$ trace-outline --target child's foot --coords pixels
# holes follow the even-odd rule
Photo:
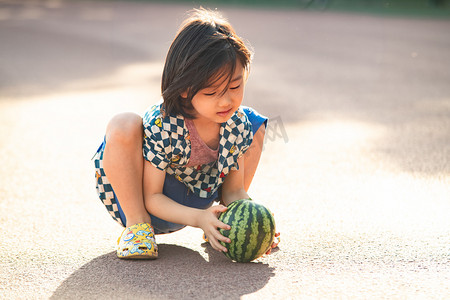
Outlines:
[[[158,256],[158,248],[155,240],[153,227],[148,223],[140,223],[129,227],[124,230],[120,238],[118,239],[117,254],[118,257],[124,259],[156,259]]]
[[[272,249],[276,248],[280,242],[281,241],[280,234],[279,232],[275,234],[274,239],[271,246],[267,252],[264,254],[268,254],[267,255],[271,253]]]

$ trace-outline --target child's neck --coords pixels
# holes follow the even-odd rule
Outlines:
[[[205,118],[198,118],[200,117],[193,119],[193,123],[194,123],[197,129],[200,128],[206,128],[211,129],[212,127],[215,131],[216,128],[217,130],[220,128],[221,124],[207,119]]]
[[[192,120],[199,136],[203,140],[206,145],[212,149],[217,149],[220,137],[219,134],[220,134],[220,130],[221,124],[208,120],[203,120],[199,118]]]

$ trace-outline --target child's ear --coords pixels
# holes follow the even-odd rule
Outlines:
[[[183,92],[180,94],[181,97],[186,99],[187,98],[187,94],[188,94],[187,90]]]

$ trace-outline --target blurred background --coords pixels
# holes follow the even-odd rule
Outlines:
[[[218,298],[225,293],[235,299],[246,296],[262,299],[291,299],[300,296],[390,298],[432,297],[449,298],[450,262],[448,249],[450,234],[450,1],[303,0],[251,1],[150,1],[0,0],[0,211],[0,230],[5,233],[0,238],[0,293],[7,298],[117,298],[116,291],[134,291],[130,298],[148,298],[149,291],[162,298]],[[273,210],[282,236],[280,250],[249,267],[238,269],[242,277],[234,276],[235,267],[202,245],[201,233],[191,228],[158,239],[169,254],[151,265],[166,276],[135,280],[135,266],[114,260],[114,244],[122,229],[113,222],[96,196],[91,158],[101,141],[108,121],[117,113],[131,111],[141,114],[160,97],[160,79],[166,53],[187,11],[200,5],[221,11],[256,51],[243,102],[271,118],[260,164],[249,194]],[[219,273],[234,279],[232,291],[216,280]],[[185,281],[177,281],[180,272],[186,272]],[[201,285],[216,282],[215,290]],[[141,264],[138,269],[146,273],[147,264]],[[249,278],[256,278],[252,285],[244,284]],[[187,256],[191,258],[191,265],[182,259]],[[92,284],[103,278],[102,285]]]
[[[294,123],[318,114],[350,117],[379,124],[405,125],[406,121],[416,118],[423,120],[425,111],[447,111],[450,86],[449,65],[449,1],[416,0],[412,1],[301,0],[259,1],[85,1],[39,0],[20,1],[0,0],[0,97],[2,101],[56,96],[61,99],[67,96],[76,97],[76,93],[89,91],[102,92],[135,88],[137,94],[133,100],[128,95],[125,102],[117,99],[121,93],[114,94],[118,102],[111,113],[96,111],[108,118],[113,114],[127,108],[141,113],[147,105],[159,98],[161,72],[167,50],[179,25],[190,8],[201,6],[220,9],[255,50],[255,58],[246,94],[246,104],[270,113],[271,117],[282,116],[282,121]],[[441,144],[433,148],[427,140],[430,135],[421,124],[420,130],[404,129],[414,133],[407,141],[421,150],[416,153],[437,172],[449,171],[449,166],[438,159],[448,156],[447,133],[442,130],[433,134]],[[405,168],[422,172],[432,172],[429,166],[422,166],[412,154],[406,156],[390,150],[379,150],[389,159]],[[447,115],[440,115],[441,121],[446,120]],[[399,139],[407,139],[402,133]],[[78,102],[86,97],[77,97]],[[5,134],[10,130],[3,127]],[[97,133],[101,136],[104,128]]]
[[[442,0],[396,0],[388,1],[366,0],[284,0],[179,1],[111,1],[15,0],[0,0],[0,7],[1,35],[2,33],[0,87],[3,96],[20,96],[51,87],[54,90],[61,86],[73,85],[82,80],[88,81],[86,77],[98,78],[108,69],[116,69],[121,66],[135,62],[162,62],[174,32],[183,16],[180,7],[186,8],[203,6],[211,8],[251,11],[252,9],[265,10],[269,15],[268,20],[247,20],[238,13],[230,16],[242,33],[255,47],[257,54],[256,58],[266,59],[264,51],[269,47],[259,45],[260,38],[270,39],[262,30],[270,30],[272,42],[270,47],[283,48],[289,40],[289,50],[307,50],[300,47],[322,42],[329,42],[320,49],[339,47],[346,42],[339,40],[342,35],[345,39],[347,26],[334,31],[333,40],[329,40],[332,34],[321,36],[322,28],[335,25],[326,23],[327,13],[340,13],[343,21],[345,14],[351,13],[345,23],[349,28],[356,17],[370,18],[376,16],[382,18],[373,22],[372,31],[362,32],[365,28],[361,29],[361,37],[374,45],[383,51],[382,47],[392,45],[390,40],[400,34],[394,23],[387,29],[383,18],[394,17],[419,19],[423,18],[444,20],[450,17],[450,1]],[[174,10],[166,16],[172,18],[170,23],[157,19],[158,6],[171,5]],[[126,3],[143,6],[145,13],[131,15]],[[284,32],[275,32],[274,24],[282,26]],[[279,10],[288,13],[285,17],[279,16]],[[146,4],[151,4],[155,6],[145,10]],[[270,15],[270,10],[274,10],[274,15]],[[293,56],[290,60],[299,60]],[[411,53],[418,53],[412,48]],[[377,65],[377,69],[383,66]]]

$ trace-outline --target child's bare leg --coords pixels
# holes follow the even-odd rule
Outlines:
[[[127,220],[126,227],[139,223],[150,223],[150,217],[144,205],[143,190],[143,170],[144,160],[142,152],[143,135],[142,122],[142,118],[134,113],[124,113],[116,116],[111,120],[107,127],[106,134],[106,144],[103,159],[103,166],[106,175],[112,186]]]

